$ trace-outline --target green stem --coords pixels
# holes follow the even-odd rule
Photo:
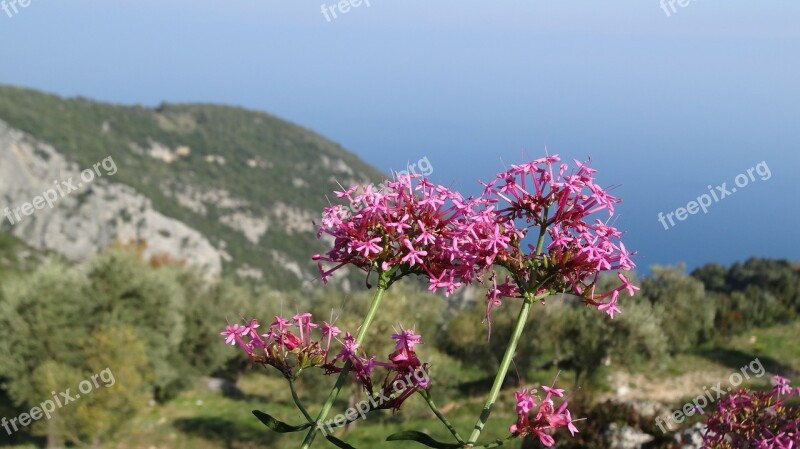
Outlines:
[[[516,350],[520,337],[525,326],[532,303],[536,299],[534,295],[525,293],[523,303],[520,311],[509,343],[505,352],[498,371],[486,402],[469,438],[468,445],[474,445],[477,441],[488,420],[495,402],[498,396]]]
[[[427,390],[420,390],[419,392],[423,397],[432,411],[447,428],[456,439],[460,443],[464,444],[465,442],[458,432],[452,424],[443,414],[434,403],[432,398],[430,394]]]
[[[312,422],[317,425],[310,429],[305,438],[302,445],[302,449],[308,449],[314,441],[319,426],[327,416],[334,402],[339,394],[351,368],[351,364],[348,360],[344,365],[328,397],[316,419]],[[368,329],[375,317],[382,298],[388,286],[393,270],[381,272],[377,290],[371,304],[370,308],[356,337],[356,344],[360,344],[365,337]]]
[[[518,285],[523,294],[523,302],[512,335],[505,352],[488,397],[479,417],[467,442],[467,447],[474,447],[490,416],[494,405],[501,389],[517,347],[518,343],[523,331],[533,302],[547,296],[549,292],[537,297],[536,293],[544,281],[535,280],[536,267],[533,266],[534,274],[530,284],[535,286],[531,289],[527,289],[522,285]],[[533,258],[534,263],[538,263],[538,258],[543,250],[546,235],[548,208],[543,207],[538,239]]]
[[[295,387],[295,383],[294,378],[289,378],[288,380],[290,387],[291,393],[294,401],[297,406],[303,414],[309,423],[315,422],[309,413],[300,400]]]

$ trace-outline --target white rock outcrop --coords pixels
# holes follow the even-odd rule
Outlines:
[[[80,177],[81,170],[86,168],[69,161],[53,147],[11,127],[0,120],[0,209],[2,228],[34,247],[59,253],[72,260],[78,261],[87,258],[115,242],[147,241],[145,256],[164,255],[183,260],[210,276],[218,276],[222,270],[222,261],[219,253],[205,236],[181,222],[166,216],[154,209],[150,200],[129,186],[115,182],[109,170],[99,167],[98,172],[103,176],[98,176],[91,182],[83,182]],[[22,216],[17,221],[13,211],[39,196],[70,178],[79,189],[58,197],[51,208],[45,205],[28,216]],[[4,215],[7,207],[11,213],[11,219]],[[118,171],[126,170],[124,166],[117,166]]]

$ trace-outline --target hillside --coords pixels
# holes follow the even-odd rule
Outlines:
[[[338,183],[378,182],[385,176],[338,145],[313,132],[270,115],[234,107],[204,104],[163,104],[156,108],[105,104],[81,98],[65,98],[26,89],[0,85],[0,208],[20,206],[53,185],[54,180],[62,181],[110,157],[117,169],[56,204],[52,210],[45,208],[13,226],[4,218],[1,228],[36,248],[55,251],[77,261],[118,240],[146,240],[151,253],[183,258],[213,275],[222,271],[284,287],[298,286],[316,275],[309,256],[323,247],[315,238],[313,225]]]

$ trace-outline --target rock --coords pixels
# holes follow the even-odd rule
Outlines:
[[[227,397],[238,398],[243,398],[245,395],[237,385],[227,380],[213,377],[205,377],[201,379],[203,384],[209,391],[221,394]]]
[[[166,216],[154,209],[151,200],[127,185],[113,182],[117,169],[122,170],[113,160],[99,161],[107,163],[96,168],[84,167],[83,173],[77,164],[69,161],[54,148],[0,121],[0,215],[6,207],[14,214],[14,210],[49,192],[54,199],[51,206],[45,204],[28,216],[21,215],[18,221],[1,216],[2,226],[29,245],[41,250],[56,252],[73,261],[81,261],[117,242],[147,242],[143,257],[166,255],[175,260],[184,260],[200,269],[207,277],[218,277],[222,270],[221,255],[205,236],[182,222]],[[62,183],[71,181],[77,190],[72,191]]]
[[[629,405],[639,414],[644,417],[653,417],[666,415],[672,412],[662,403],[657,401],[637,400],[633,400],[626,403]]]
[[[696,423],[691,427],[675,434],[674,438],[677,443],[681,445],[681,449],[700,449],[703,445],[703,436],[707,428],[702,423]]]
[[[606,431],[605,437],[610,449],[641,449],[643,444],[647,443],[655,439],[654,437],[628,425],[624,425],[620,426],[613,422]]]

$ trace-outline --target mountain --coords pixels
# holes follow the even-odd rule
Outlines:
[[[156,108],[107,104],[80,98],[65,98],[28,89],[0,85],[0,230],[9,233],[36,250],[55,252],[77,262],[116,242],[144,241],[148,255],[164,255],[183,260],[213,277],[225,272],[283,288],[297,287],[317,276],[309,256],[325,248],[323,242],[316,240],[314,223],[338,186],[381,181],[386,176],[338,145],[313,132],[265,113],[221,105],[199,104],[163,104]]]

